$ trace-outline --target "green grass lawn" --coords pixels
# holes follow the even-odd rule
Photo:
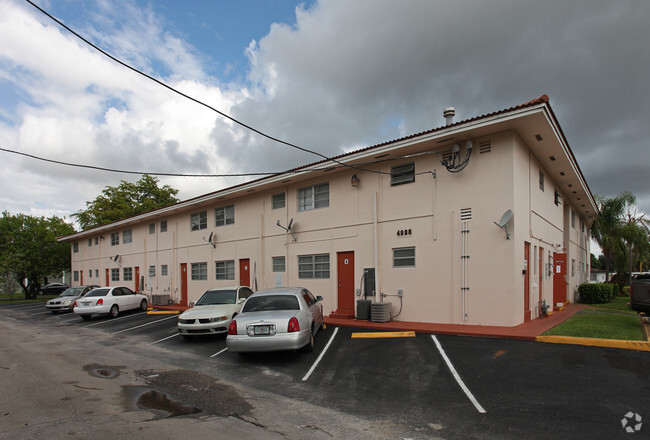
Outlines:
[[[24,293],[15,293],[11,295],[3,293],[0,293],[0,303],[4,304],[9,303],[13,304],[20,303],[43,302],[56,297],[59,295],[37,295],[36,299],[25,299]]]
[[[545,336],[566,336],[596,338],[626,340],[636,340],[645,341],[645,334],[641,320],[637,313],[631,310],[628,305],[629,297],[617,297],[612,302],[605,304],[595,304],[591,305],[564,322],[544,333]]]

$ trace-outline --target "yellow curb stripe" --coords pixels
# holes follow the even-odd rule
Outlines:
[[[378,332],[356,333],[352,333],[351,336],[352,339],[361,338],[389,338],[410,337],[414,337],[416,336],[414,331],[406,331],[402,332]]]
[[[605,339],[561,336],[537,336],[536,341],[548,343],[552,343],[569,344],[590,346],[614,348],[642,351],[650,351],[650,342],[644,341],[613,340]]]
[[[181,312],[177,310],[174,311],[151,311],[147,312],[147,314],[152,315],[156,315],[173,314],[178,314]]]

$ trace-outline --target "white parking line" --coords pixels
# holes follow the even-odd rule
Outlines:
[[[472,402],[479,413],[486,413],[486,411],[480,404],[471,392],[464,383],[455,369],[450,360],[447,356],[438,340],[435,335],[431,335],[432,338],[441,355],[445,361],[451,372],[454,377],[461,388],[465,393],[471,402]]]
[[[225,348],[224,349],[210,356],[210,358],[213,358],[224,352],[228,350],[229,349]]]
[[[43,314],[49,314],[52,312],[46,311],[39,311],[41,312],[31,313],[28,315],[31,316]]]
[[[164,338],[151,343],[151,345],[167,340],[180,335],[180,333],[176,333]]]
[[[310,376],[313,372],[323,357],[326,352],[333,341],[340,327],[336,327],[330,339],[321,353],[310,369],[307,373],[302,379],[302,381],[306,381]]]
[[[176,315],[173,315],[168,317],[154,321],[149,322],[133,327],[114,332],[111,334],[117,334],[125,332],[139,328],[153,324],[159,322],[174,318],[178,319]]]
[[[83,327],[87,327],[99,325],[103,324],[117,321],[123,319],[125,319],[141,315],[142,314],[146,314],[146,312],[142,312],[134,314],[133,314],[120,317],[112,319],[109,319],[94,323],[86,325]]]

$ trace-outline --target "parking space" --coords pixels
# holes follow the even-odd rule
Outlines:
[[[630,410],[650,419],[650,414],[642,414],[650,405],[650,357],[647,353],[600,348],[568,346],[511,340],[419,334],[385,338],[353,337],[359,329],[328,327],[317,334],[313,352],[260,353],[243,355],[227,352],[225,335],[195,337],[187,340],[179,336],[176,330],[177,315],[127,312],[114,319],[98,316],[86,322],[72,313],[54,315],[44,311],[43,305],[16,305],[0,304],[0,317],[30,322],[41,331],[63,331],[82,328],[93,329],[97,343],[115,346],[125,341],[136,345],[142,353],[149,347],[154,355],[191,368],[200,365],[214,371],[215,376],[243,385],[375,420],[383,419],[423,437],[466,438],[478,436],[486,438],[517,437],[553,438],[568,436],[617,438],[621,433],[620,418]]]

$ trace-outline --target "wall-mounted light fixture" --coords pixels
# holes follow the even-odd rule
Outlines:
[[[359,186],[360,182],[360,181],[356,174],[353,174],[351,178],[351,184],[354,188],[355,187]]]

